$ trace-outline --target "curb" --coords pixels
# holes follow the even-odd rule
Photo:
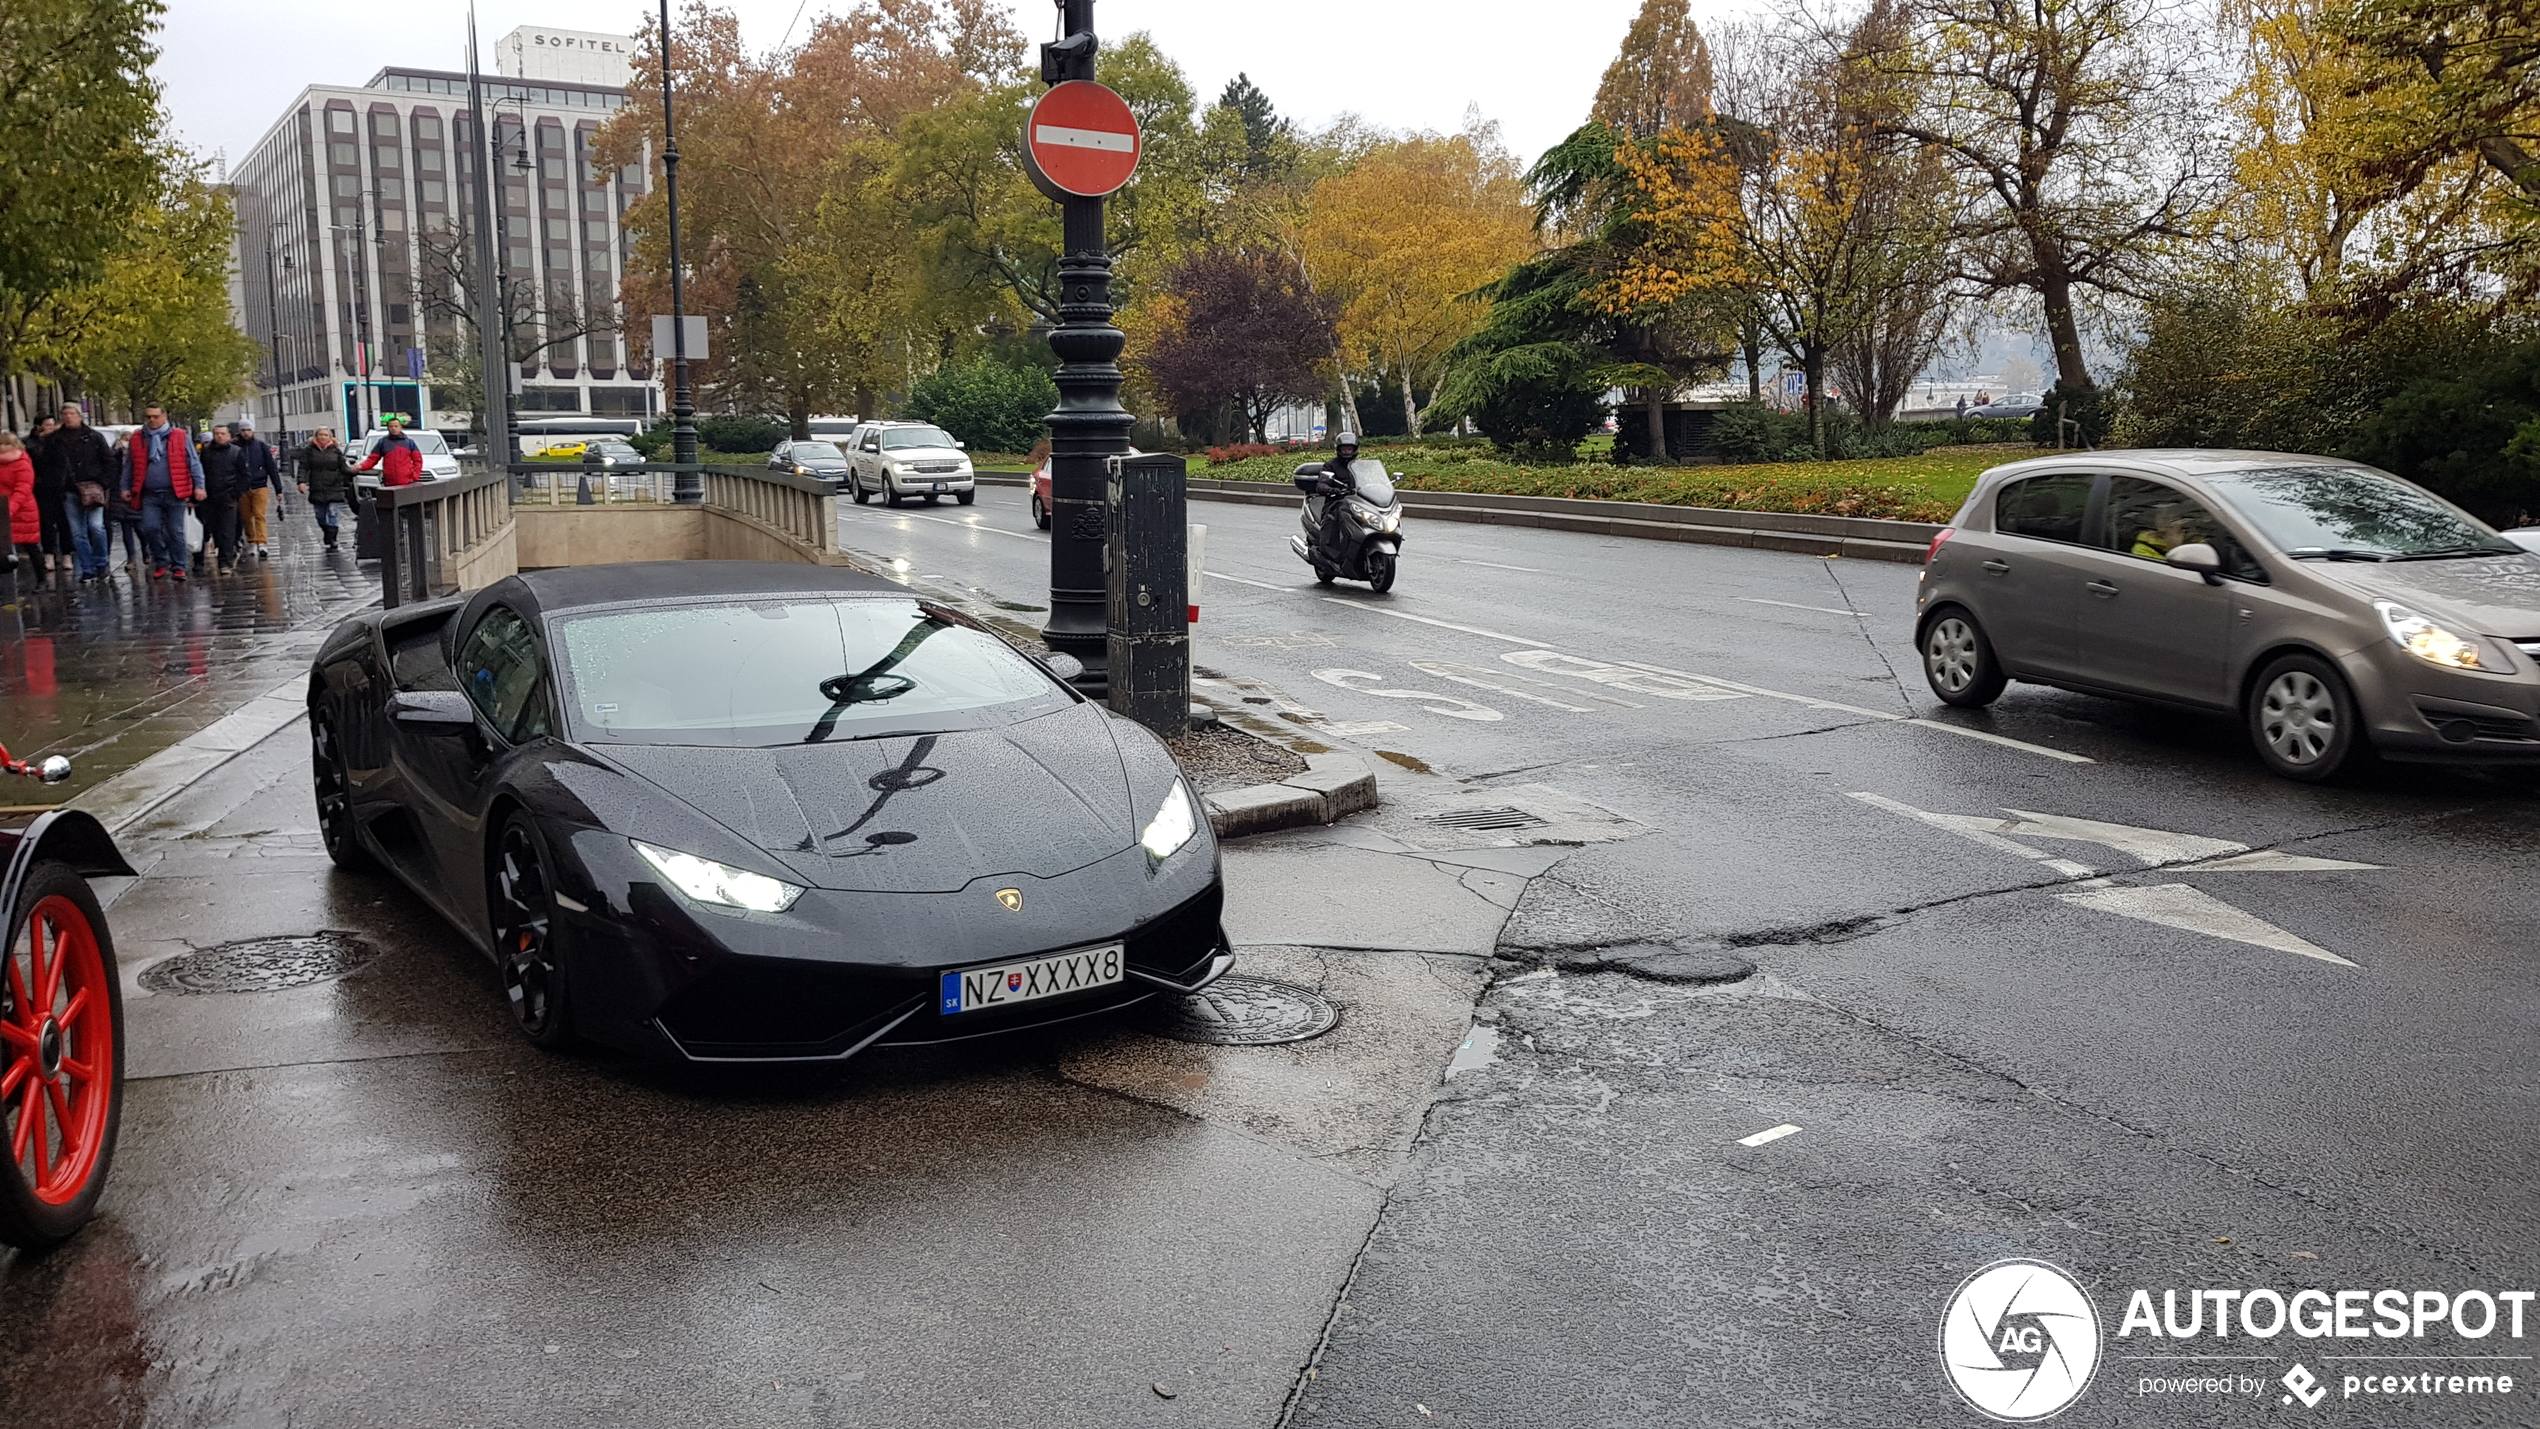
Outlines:
[[[67,801],[65,807],[79,808],[98,818],[110,832],[119,833],[144,818],[198,780],[305,716],[309,677],[305,673],[288,680],[172,746],[152,754],[121,773]]]
[[[1250,786],[1203,796],[1213,830],[1222,839],[1297,827],[1328,825],[1348,815],[1376,808],[1379,804],[1374,770],[1354,756],[1336,752],[1306,753],[1309,771],[1280,782]]]
[[[1812,555],[1921,564],[1941,525],[1881,519],[1751,511],[1586,499],[1402,490],[1407,511],[1429,519],[1533,527],[1618,537],[1741,547]],[[1271,483],[1193,477],[1186,478],[1189,499],[1291,507],[1298,498],[1292,489]],[[979,485],[1027,487],[1029,474],[978,472]]]

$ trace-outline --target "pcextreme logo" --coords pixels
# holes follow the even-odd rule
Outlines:
[[[1960,1285],[1945,1309],[1938,1348],[1951,1384],[1972,1409],[1999,1422],[2026,1423],[2050,1419],[2078,1400],[2089,1386],[2101,1357],[2101,1330],[2095,1307],[2075,1279],[2061,1268],[2041,1261],[2011,1258],[1983,1267]]]

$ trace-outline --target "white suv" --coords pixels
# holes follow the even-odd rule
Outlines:
[[[946,494],[966,506],[976,501],[975,472],[962,444],[932,424],[909,422],[875,422],[858,429],[850,455],[847,488],[859,505],[879,494],[894,508],[907,498],[921,497],[930,505]]]
[[[407,428],[406,435],[415,442],[422,457],[422,481],[455,480],[462,474],[461,463],[440,432]],[[376,442],[387,434],[385,427],[375,427],[364,434],[359,444],[348,452],[348,463],[356,468],[365,460]],[[354,485],[362,492],[376,491],[382,484],[382,468],[375,467],[367,472],[357,472]]]

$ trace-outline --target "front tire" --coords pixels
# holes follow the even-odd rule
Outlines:
[[[2296,651],[2271,660],[2252,684],[2246,716],[2252,741],[2262,761],[2277,775],[2302,782],[2325,781],[2371,753],[2356,701],[2340,672],[2320,657]]]
[[[1388,592],[1393,586],[1397,572],[1398,564],[1394,554],[1378,551],[1368,553],[1364,562],[1370,587],[1376,593]]]
[[[1037,529],[1047,531],[1051,526],[1051,514],[1036,492],[1031,499],[1031,508],[1033,520]]]
[[[886,506],[895,509],[900,508],[903,503],[903,495],[886,477],[881,480],[880,492]]]
[[[34,866],[21,893],[25,916],[8,927],[0,978],[0,1139],[0,1241],[30,1251],[48,1250],[71,1237],[91,1218],[105,1184],[119,1127],[123,1077],[123,1022],[117,973],[109,931],[87,881],[67,865],[48,861]]]
[[[320,717],[311,721],[312,761],[318,822],[325,850],[337,867],[360,874],[376,871],[378,863],[359,844],[352,812],[349,776],[331,720]]]
[[[1959,607],[1944,608],[1925,628],[1920,644],[1926,678],[1934,694],[1948,705],[1960,708],[1983,708],[1998,700],[2009,681],[1976,618]]]
[[[871,499],[870,493],[866,491],[860,477],[851,475],[849,479],[849,484],[854,503],[861,506],[868,504]]]
[[[569,983],[554,938],[552,868],[544,842],[528,815],[515,810],[504,823],[495,847],[489,892],[493,939],[506,995],[517,1025],[532,1045],[558,1051],[574,1044]]]
[[[977,494],[975,490],[958,493],[956,498],[958,505],[966,507],[973,506],[976,501]]]

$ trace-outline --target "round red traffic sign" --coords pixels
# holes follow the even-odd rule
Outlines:
[[[1051,88],[1036,103],[1026,126],[1027,152],[1039,175],[1063,193],[1089,198],[1106,196],[1122,188],[1135,173],[1143,144],[1134,115],[1118,93],[1091,81],[1069,81]]]

